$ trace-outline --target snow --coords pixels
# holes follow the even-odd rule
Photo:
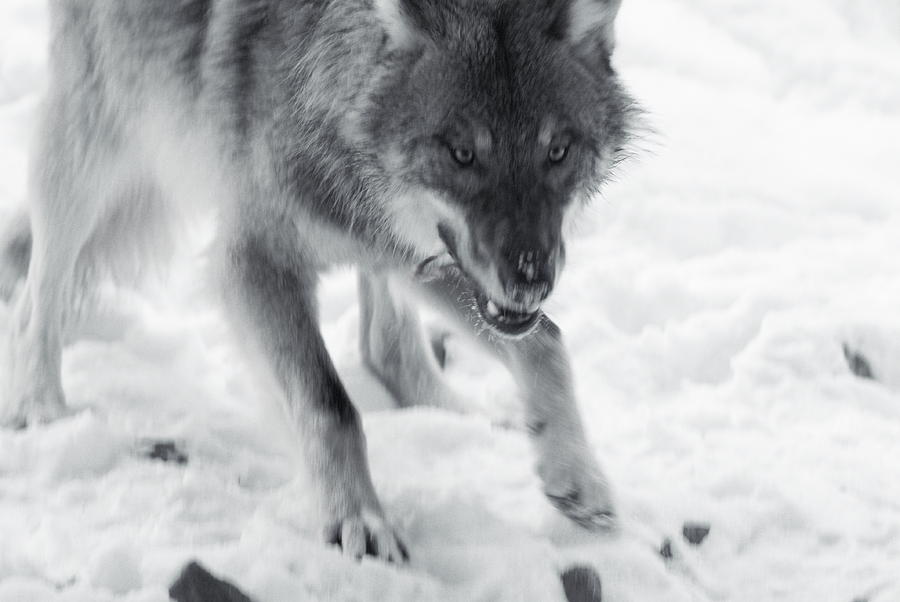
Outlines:
[[[0,433],[0,601],[165,601],[168,586],[192,557],[262,601],[329,600],[562,600],[559,573],[572,564],[593,565],[601,576],[605,600],[620,602],[669,600],[900,602],[900,255],[900,7],[886,0],[645,0],[624,3],[619,23],[617,67],[649,112],[648,153],[627,167],[592,208],[569,243],[567,272],[547,309],[566,333],[589,437],[615,487],[624,525],[617,536],[588,535],[565,521],[541,496],[509,377],[477,357],[457,338],[450,338],[448,376],[476,409],[466,416],[426,408],[397,411],[361,367],[356,348],[355,278],[343,270],[324,280],[323,330],[338,367],[364,414],[373,477],[390,518],[404,535],[414,558],[407,568],[352,561],[320,543],[312,498],[288,435],[277,430],[219,312],[197,282],[202,257],[187,254],[166,285],[135,292],[109,290],[64,358],[64,381],[75,416],[39,429]],[[34,0],[0,2],[0,207],[7,215],[24,200],[28,142],[45,77],[46,9]],[[135,452],[136,442],[148,436],[182,441],[191,461],[185,466],[148,461]],[[847,368],[843,345],[867,358],[877,380],[858,379]],[[710,536],[697,548],[683,540],[680,527],[689,520],[711,524]],[[668,537],[675,557],[666,564],[657,551]],[[5,329],[10,310],[0,306],[0,328]]]

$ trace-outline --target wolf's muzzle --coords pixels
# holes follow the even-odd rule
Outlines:
[[[497,269],[500,282],[503,283],[505,293],[512,302],[528,311],[535,311],[549,295],[555,282],[556,274],[556,253],[548,252],[541,250],[517,250],[512,252],[506,252],[501,254],[502,259]]]
[[[520,337],[532,331],[542,317],[541,304],[549,295],[556,279],[558,251],[547,251],[535,248],[524,249],[519,245],[511,245],[500,248],[494,241],[494,252],[480,255],[485,258],[480,270],[474,270],[473,258],[460,256],[457,238],[448,227],[441,225],[438,229],[439,235],[446,247],[449,255],[470,283],[478,311],[485,324],[497,333],[508,337]],[[484,278],[494,281],[494,285],[487,285],[480,282],[477,275],[479,271]],[[480,245],[486,249],[491,245]],[[430,263],[430,258],[423,265]]]

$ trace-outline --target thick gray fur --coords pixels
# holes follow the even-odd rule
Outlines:
[[[319,273],[336,264],[355,264],[360,270],[362,357],[402,404],[461,405],[444,385],[405,291],[411,291],[453,316],[508,366],[522,389],[546,494],[559,509],[585,527],[604,526],[614,516],[607,484],[590,451],[574,400],[570,369],[559,331],[539,309],[564,265],[563,226],[623,156],[634,111],[610,63],[616,0],[51,0],[50,84],[36,140],[28,212],[11,223],[3,243],[0,293],[9,298],[27,269],[11,322],[8,384],[0,405],[0,421],[14,428],[49,421],[68,413],[60,376],[63,331],[77,304],[103,275],[128,282],[164,258],[179,236],[174,224],[193,209],[211,208],[217,216],[216,269],[228,314],[282,399],[286,417],[296,428],[321,504],[327,538],[351,555],[403,561],[407,551],[382,510],[369,473],[361,422],[333,366],[319,331],[314,291]],[[485,306],[538,317],[530,331],[513,336],[483,316]]]

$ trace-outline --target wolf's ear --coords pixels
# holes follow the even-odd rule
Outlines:
[[[409,49],[422,43],[435,42],[449,35],[465,35],[466,33],[458,17],[461,13],[458,3],[445,0],[371,0],[376,17],[383,27],[392,49]]]
[[[399,49],[411,47],[419,37],[404,8],[405,2],[401,0],[373,0],[373,9],[377,19],[383,27],[391,48]]]
[[[378,20],[383,26],[391,48],[400,50],[411,48],[424,41],[438,39],[447,32],[449,25],[447,18],[446,0],[372,0],[374,11]]]
[[[602,47],[606,52],[611,53],[615,44],[614,22],[621,4],[621,0],[568,0],[566,14],[566,37],[576,45],[586,45],[590,47]]]

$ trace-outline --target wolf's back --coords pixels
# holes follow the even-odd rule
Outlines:
[[[51,43],[50,56],[51,86],[64,87],[92,86],[99,91],[121,93],[137,93],[175,86],[189,90],[199,90],[204,59],[216,2],[212,0],[50,0]]]

